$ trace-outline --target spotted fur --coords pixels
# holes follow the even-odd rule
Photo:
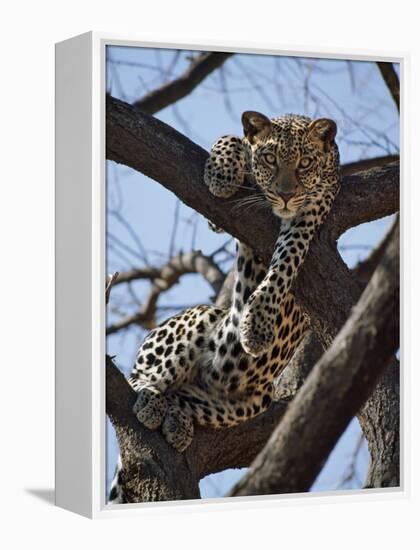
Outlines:
[[[219,139],[213,147],[205,167],[204,179],[213,195],[230,198],[243,184],[245,173],[251,173],[265,201],[282,221],[271,263],[267,266],[243,243],[237,243],[236,275],[231,308],[223,309],[212,306],[199,306],[185,311],[166,321],[150,333],[139,350],[129,382],[138,393],[134,411],[140,422],[151,429],[161,428],[168,442],[181,452],[189,446],[193,437],[194,423],[215,428],[228,428],[256,416],[267,409],[273,397],[273,382],[288,364],[306,332],[309,321],[297,304],[290,290],[314,235],[330,208],[339,187],[338,178],[339,155],[334,139],[336,131],[335,123],[327,119],[312,120],[304,116],[288,115],[270,120],[260,113],[246,112],[243,116],[244,138],[228,136]],[[111,502],[125,502],[119,478],[122,472],[119,467],[112,488]]]

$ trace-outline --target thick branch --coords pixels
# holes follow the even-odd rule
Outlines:
[[[359,414],[359,420],[367,440],[371,459],[364,488],[395,487],[400,486],[400,376],[399,361],[393,357],[372,394]]]
[[[219,227],[253,247],[263,257],[269,262],[278,230],[278,220],[272,215],[251,211],[253,224],[245,223],[240,209],[233,209],[235,199],[249,195],[250,191],[242,190],[231,200],[218,199],[211,194],[203,183],[204,164],[208,153],[181,134],[161,121],[137,111],[132,106],[110,97],[107,102],[107,158],[126,165],[141,172],[160,183],[175,194],[185,203],[215,223]],[[342,190],[325,225],[325,229],[334,239],[350,227],[388,215],[399,209],[399,165],[394,163],[383,167],[370,170],[364,173],[343,178]]]
[[[163,501],[200,498],[199,492],[198,481],[190,469],[185,457],[169,446],[159,432],[153,432],[144,428],[140,428],[137,420],[132,411],[136,396],[135,392],[130,387],[121,372],[116,368],[111,359],[107,355],[106,375],[106,409],[115,429],[119,444],[121,458],[123,466],[122,479],[125,494],[129,502]]]
[[[398,346],[399,338],[399,231],[396,230],[380,264],[350,317],[330,348],[323,356],[312,371],[267,445],[247,473],[229,494],[233,496],[271,494],[308,491],[317,476],[339,437],[353,417],[363,405]]]
[[[186,72],[174,80],[165,84],[159,88],[148,94],[133,104],[135,108],[149,114],[153,114],[161,110],[183,98],[189,94],[208,76],[215,70],[221,66],[233,53],[210,52],[200,54],[194,59]]]
[[[341,166],[341,175],[346,176],[354,174],[368,170],[374,168],[385,166],[391,163],[399,162],[399,155],[385,155],[387,156],[376,157],[357,161],[345,164]]]

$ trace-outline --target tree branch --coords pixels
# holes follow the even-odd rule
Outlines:
[[[128,502],[142,502],[176,500],[200,498],[199,492],[198,481],[192,473],[185,457],[169,446],[159,432],[153,432],[140,426],[132,411],[136,398],[136,394],[128,384],[123,375],[115,366],[107,355],[106,374],[106,410],[115,429],[119,444],[120,453],[123,466],[122,477],[125,492]]]
[[[375,389],[375,390],[359,413],[358,417],[367,441],[371,460],[370,460],[368,472],[364,488],[395,487],[400,486],[400,374],[399,361],[393,356]],[[399,314],[398,310],[395,315]]]
[[[391,357],[398,347],[399,337],[399,280],[397,276],[399,268],[399,232],[397,227],[382,260],[352,314],[330,348],[323,356],[312,371],[281,422],[271,437],[269,442],[247,473],[230,492],[230,496],[277,494],[308,491],[317,476],[339,437],[352,418],[364,404]]]
[[[202,275],[205,280],[209,283],[217,295],[223,284],[226,275],[221,270],[213,259],[204,255],[201,251],[192,251],[188,253],[182,253],[170,259],[171,260],[156,272],[156,268],[148,268],[133,270],[119,274],[114,283],[115,284],[132,281],[136,279],[145,278],[150,278],[153,274],[153,282],[150,290],[141,310],[137,313],[126,317],[108,326],[105,333],[109,335],[114,333],[133,324],[138,324],[150,329],[155,327],[155,315],[157,302],[162,292],[167,291],[175,285],[183,275],[191,273],[197,273]]]
[[[239,209],[233,209],[235,202],[214,197],[203,183],[204,164],[208,153],[171,127],[153,117],[136,111],[132,106],[108,96],[107,103],[107,158],[126,165],[157,181],[178,196],[183,202],[215,223],[219,227],[254,248],[265,260],[269,261],[278,232],[279,222],[275,215],[252,211],[253,224],[244,223],[244,218]],[[335,238],[350,227],[394,213],[399,207],[399,163],[393,163],[384,167],[369,170],[364,173],[343,178],[342,188],[324,228]],[[240,190],[233,200],[253,194],[246,190]]]
[[[190,94],[201,82],[215,70],[221,66],[233,53],[211,52],[209,53],[201,53],[194,59],[186,72],[174,80],[165,84],[132,104],[135,108],[149,114],[153,114],[165,108]]]
[[[372,168],[376,168],[380,167],[385,166],[392,163],[399,162],[399,155],[386,155],[386,156],[364,159],[357,161],[345,164],[341,166],[341,175],[346,176],[354,174],[368,170]]]
[[[150,267],[134,268],[119,273],[118,276],[114,282],[114,286],[124,283],[131,282],[137,280],[142,280],[146,279],[148,280],[152,280],[156,278],[160,275],[161,269],[157,267],[151,266]]]
[[[395,223],[399,223],[399,215],[395,222],[378,245],[372,250],[368,257],[361,261],[359,261],[352,271],[356,278],[363,284],[367,284],[381,259],[389,243],[395,228]]]
[[[390,92],[398,111],[400,111],[400,85],[398,76],[392,64],[387,62],[377,62],[378,67],[384,80],[384,81]]]

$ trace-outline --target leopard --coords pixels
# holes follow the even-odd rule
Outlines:
[[[289,114],[271,119],[257,111],[247,111],[242,114],[243,138],[232,135],[220,137],[212,147],[204,168],[204,182],[212,195],[229,201],[248,181],[252,181],[261,200],[281,222],[271,261],[267,264],[245,243],[238,241],[231,304],[228,308],[206,305],[189,308],[170,318],[151,331],[138,350],[134,367],[127,381],[138,394],[133,410],[140,424],[151,430],[161,430],[168,443],[181,453],[189,447],[193,439],[195,425],[219,429],[233,427],[266,411],[274,399],[274,383],[289,363],[310,327],[310,319],[295,299],[292,288],[315,234],[325,219],[339,190],[339,151],[336,142],[337,124],[329,118],[312,119],[306,116]],[[123,472],[120,462],[111,487],[109,504],[126,502],[122,486]]]

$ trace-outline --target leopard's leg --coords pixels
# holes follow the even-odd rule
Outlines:
[[[115,471],[113,481],[112,480],[110,491],[108,498],[108,504],[122,504],[127,502],[123,489],[121,475],[122,477],[122,465],[121,458],[119,455]]]
[[[316,230],[322,222],[332,203],[334,196],[332,192],[322,201],[315,202],[301,212],[297,217],[290,220],[283,220],[270,265],[264,278],[252,295],[246,305],[242,316],[240,329],[242,346],[250,354],[257,357],[266,351],[273,342],[275,322],[279,305],[283,303],[300,269]]]
[[[162,430],[168,442],[181,452],[189,446],[193,437],[194,423],[215,429],[231,427],[250,419],[264,412],[270,404],[273,396],[273,383],[278,377],[290,361],[307,331],[309,325],[307,317],[296,303],[293,295],[289,294],[279,309],[275,331],[275,339],[270,349],[257,359],[241,351],[238,356],[235,351],[236,345],[222,357],[222,361],[215,360],[211,365],[210,375],[218,374],[216,378],[211,377],[210,384],[206,384],[207,380],[198,379],[192,384],[185,384],[174,392],[169,392],[167,396],[169,405],[162,426]]]
[[[241,138],[234,136],[223,136],[216,141],[212,147],[208,159],[206,160],[204,174],[204,182],[208,186],[211,193],[217,197],[228,198],[234,195],[243,184],[246,167],[247,157],[243,142]]]
[[[207,337],[208,360],[202,361],[193,384],[183,384],[175,394],[170,391],[167,396],[168,408],[162,426],[162,431],[169,442],[180,451],[184,450],[191,442],[194,430],[193,421],[213,425],[228,426],[234,416],[234,409],[230,405],[230,412],[226,414],[226,409],[223,403],[223,393],[227,390],[232,393],[239,389],[238,377],[233,372],[239,364],[238,375],[245,362],[241,358],[244,353],[239,342],[239,322],[241,313],[246,302],[266,273],[266,267],[250,247],[238,241],[237,246],[236,275],[232,293],[232,302],[230,310],[222,316]],[[197,400],[203,403],[209,399],[210,408],[205,407],[199,408]],[[209,415],[210,410],[219,411],[212,421]],[[205,397],[219,391],[222,397]],[[226,418],[222,419],[223,410]]]
[[[194,430],[194,422],[202,426],[216,428],[216,429],[233,427],[265,411],[271,403],[273,395],[273,384],[269,382],[263,385],[252,395],[246,395],[227,398],[216,396],[194,385],[184,385],[176,393],[168,394],[168,408],[162,426],[162,431],[169,444],[182,453],[192,442]]]
[[[247,156],[244,148],[242,139],[235,136],[223,136],[216,141],[212,147],[208,158],[205,163],[204,176],[204,181],[213,195],[223,198],[229,198],[233,196],[243,184],[247,162]],[[217,233],[223,233],[223,230],[217,227],[213,222],[209,221],[208,223],[211,230]]]
[[[134,368],[128,379],[130,384],[138,394],[133,410],[139,421],[150,429],[157,429],[162,423],[167,407],[165,392],[170,388],[176,388],[193,376],[203,345],[207,336],[207,332],[212,330],[214,326],[225,313],[223,309],[207,306],[200,306],[186,310],[162,324],[150,333],[139,350]]]
[[[182,452],[188,448],[192,441],[194,433],[193,416],[185,413],[180,406],[178,400],[173,397],[171,398],[162,425],[162,432],[168,443],[173,447],[180,452]]]

